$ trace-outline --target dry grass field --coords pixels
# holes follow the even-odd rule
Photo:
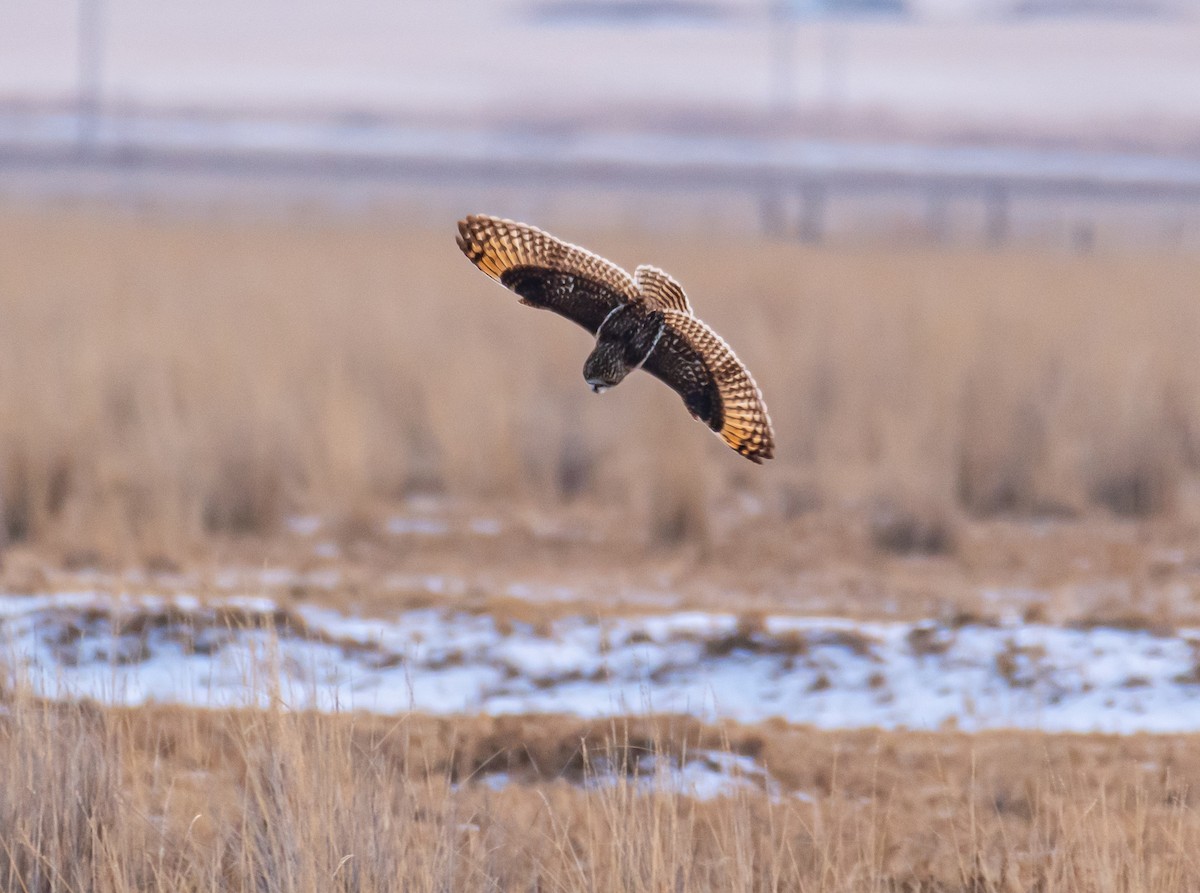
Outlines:
[[[908,511],[1062,518],[1094,512],[1200,518],[1195,490],[1200,400],[1193,346],[1200,340],[1199,260],[1188,256],[1075,257],[917,250],[838,250],[756,242],[679,242],[620,233],[563,232],[629,265],[652,259],[685,281],[697,306],[744,355],[768,398],[778,430],[779,459],[764,471],[736,463],[677,406],[678,399],[643,375],[602,400],[591,396],[578,379],[588,337],[549,314],[532,314],[472,269],[453,246],[453,220],[424,220],[420,226],[333,219],[209,221],[98,209],[94,211],[9,211],[0,216],[0,438],[7,537],[55,537],[110,548],[181,546],[214,531],[262,531],[293,510],[349,513],[417,490],[545,504],[584,499],[629,513],[660,537],[697,535],[734,493],[752,494],[775,519],[874,500]]]
[[[549,629],[555,618],[697,608],[738,615],[723,658],[761,628],[765,612],[919,619],[986,626],[1007,615],[1048,624],[1161,630],[1200,622],[1200,310],[1200,258],[1183,255],[1086,255],[824,247],[553,228],[629,267],[651,261],[672,272],[753,370],[774,414],[778,459],[755,468],[690,420],[676,396],[644,375],[597,399],[579,376],[589,339],[563,320],[529,311],[471,267],[453,245],[454,221],[251,215],[204,219],[129,208],[7,208],[0,210],[0,581],[4,593],[95,592],[99,599],[161,593],[267,595],[280,613],[319,604],[371,617],[431,606]],[[1049,735],[1027,732],[818,731],[781,722],[707,725],[693,717],[462,716],[315,714],[275,707],[260,711],[39,701],[14,668],[0,687],[0,889],[28,891],[627,891],[708,890],[951,893],[1190,890],[1200,884],[1197,738],[1184,735]],[[764,769],[715,799],[689,796],[651,767],[684,763],[742,756]]]
[[[1025,891],[1181,891],[1200,883],[1200,823],[1196,811],[1197,749],[1193,738],[881,733],[823,733],[789,727],[705,727],[679,716],[589,724],[557,717],[423,719],[307,715],[278,710],[244,714],[153,708],[131,711],[48,705],[10,691],[0,728],[0,881],[7,890],[50,891],[377,891],[864,891],[962,893]],[[674,756],[702,746],[754,755],[782,782],[777,790],[739,789],[729,796],[700,801],[629,774],[643,752]],[[493,772],[508,771],[516,781],[495,789],[487,780]]]
[[[529,311],[471,267],[453,244],[453,220],[389,221],[309,215],[193,219],[154,211],[9,209],[0,215],[0,489],[10,578],[28,568],[24,547],[71,566],[191,566],[206,558],[299,562],[282,521],[301,512],[326,517],[353,577],[380,568],[510,567],[586,577],[640,555],[669,586],[731,581],[766,608],[801,588],[851,612],[871,612],[881,590],[900,591],[901,612],[933,612],[981,585],[1061,587],[1120,578],[1129,588],[1115,597],[1070,591],[1048,608],[1051,618],[1151,614],[1170,621],[1196,611],[1200,471],[1199,259],[1185,255],[1072,256],[914,249],[845,249],[557,229],[623,263],[656,262],[683,280],[695,304],[748,361],[768,399],[778,432],[778,459],[761,469],[739,460],[685,413],[676,396],[647,376],[634,376],[617,391],[597,399],[579,377],[589,338],[559,318]],[[495,515],[521,534],[394,547],[376,523],[414,496],[438,498],[461,516]],[[547,524],[577,531],[547,545]]]

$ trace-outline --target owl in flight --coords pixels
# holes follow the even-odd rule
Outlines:
[[[459,222],[457,243],[466,256],[482,271],[519,295],[523,304],[554,311],[584,327],[598,339],[583,367],[584,379],[597,394],[620,383],[630,371],[643,368],[680,394],[693,417],[705,423],[733,449],[756,464],[773,457],[774,436],[767,409],[752,376],[724,340],[695,316],[681,285],[664,272],[652,266],[639,266],[632,277],[625,270],[591,252],[558,239],[532,226],[484,215],[472,215]]]

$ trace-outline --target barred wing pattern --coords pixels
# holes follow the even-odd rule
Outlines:
[[[691,315],[692,309],[683,289],[670,275],[655,267],[648,265],[641,265],[635,269],[635,280],[643,298],[652,305],[662,309],[674,309]]]
[[[749,372],[725,341],[704,323],[693,316],[676,310],[664,310],[666,325],[658,344],[643,367],[680,394],[690,412],[714,431],[734,450],[757,464],[773,457],[774,435],[770,419],[760,391]]]
[[[551,310],[575,322],[594,334],[611,311],[619,305],[640,298],[634,279],[623,269],[585,249],[559,240],[534,227],[504,219],[481,215],[472,215],[459,222],[458,245],[467,257],[482,271],[519,295],[525,304]]]

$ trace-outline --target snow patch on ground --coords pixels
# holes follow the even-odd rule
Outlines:
[[[450,534],[450,525],[443,520],[432,518],[397,516],[388,520],[385,527],[389,533],[397,536],[414,535],[434,537],[441,537]]]
[[[779,785],[756,760],[749,756],[717,750],[701,750],[687,753],[678,758],[659,754],[648,755],[639,761],[632,774],[623,774],[604,766],[586,778],[585,787],[595,790],[630,787],[639,793],[661,793],[682,794],[702,801],[735,796],[741,793],[765,793],[776,801],[782,796]]]
[[[661,793],[683,795],[702,800],[762,793],[777,801],[784,798],[780,786],[756,760],[749,756],[718,750],[696,750],[677,756],[661,754],[646,754],[629,767],[616,766],[603,759],[596,760],[578,783],[586,789],[597,791],[618,791],[629,789],[639,794]],[[520,778],[504,771],[481,773],[469,782],[497,790],[522,783]],[[790,796],[803,797],[802,792]]]
[[[269,599],[233,598],[202,602],[189,596],[116,599],[83,591],[53,596],[0,596],[0,648],[10,670],[50,697],[90,697],[113,703],[179,702],[200,705],[261,705],[278,701],[290,707],[382,712],[487,713],[562,712],[590,716],[669,711],[752,722],[773,717],[830,728],[874,726],[929,729],[951,725],[968,730],[1013,727],[1058,731],[1159,732],[1200,730],[1200,630],[1154,631],[1021,624],[951,626],[930,622],[862,622],[828,617],[772,616],[751,624],[731,614],[692,611],[618,618],[569,617],[537,626],[466,613],[424,609],[404,612],[388,620],[364,619],[317,607],[282,609]]]

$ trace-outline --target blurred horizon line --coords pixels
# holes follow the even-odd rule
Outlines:
[[[336,115],[263,115],[208,111],[80,109],[66,104],[0,104],[0,169],[50,172],[89,171],[295,176],[386,181],[395,184],[501,185],[536,190],[586,188],[612,191],[633,188],[668,194],[717,189],[742,196],[757,206],[759,232],[814,242],[823,238],[828,203],[843,198],[915,197],[926,204],[926,223],[935,241],[943,237],[949,205],[967,203],[982,211],[982,239],[995,246],[1008,240],[1016,201],[1101,202],[1164,209],[1200,220],[1200,159],[1140,152],[1001,144],[943,144],[905,140],[710,132],[693,133],[585,127],[553,129],[456,123],[414,123],[411,119]]]

